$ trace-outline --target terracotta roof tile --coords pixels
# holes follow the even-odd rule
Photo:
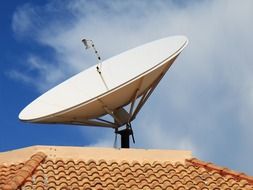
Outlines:
[[[43,160],[46,156],[44,153],[40,152],[34,154],[27,162],[16,165],[12,165],[9,167],[9,171],[7,168],[5,171],[5,166],[1,166],[0,169],[0,173],[3,178],[1,176],[0,181],[0,188],[4,190],[15,190],[22,185],[29,176],[31,176],[32,173],[36,168]]]
[[[201,168],[201,167],[207,170],[208,171],[213,171],[217,173],[214,176],[218,177],[219,175],[224,176],[225,180],[226,179],[226,177],[228,182],[230,178],[231,183],[233,183],[232,180],[235,180],[240,181],[243,187],[243,183],[252,185],[253,187],[253,177],[246,175],[247,174],[237,172],[229,169],[225,167],[218,166],[214,164],[209,162],[205,162],[197,159],[195,158],[191,158],[193,159],[186,159],[186,162],[189,164],[193,164],[191,165],[196,166]]]
[[[173,162],[169,158],[155,161],[146,158],[154,158],[150,155],[145,156],[143,151],[142,153],[145,158],[135,157],[131,160],[117,159],[112,160],[98,159],[97,156],[86,158],[85,152],[82,153],[83,157],[74,158],[57,157],[57,155],[68,155],[61,153],[54,154],[48,153],[46,148],[45,153],[36,153],[25,163],[22,162],[17,164],[9,163],[11,164],[0,164],[0,189],[17,189],[17,187],[27,189],[46,189],[53,190],[64,189],[68,190],[93,189],[177,189],[199,189],[205,190],[214,189],[253,189],[252,177],[209,163],[196,159],[191,159],[188,154],[183,161],[181,157],[177,159],[173,157]],[[120,156],[122,150],[115,150]],[[57,148],[53,148],[49,151],[57,151]],[[36,147],[36,152],[40,149]],[[127,153],[131,154],[131,150]],[[146,152],[148,154],[152,153]],[[1,162],[1,153],[0,160]]]

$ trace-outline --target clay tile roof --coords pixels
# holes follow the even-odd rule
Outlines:
[[[105,189],[177,189],[181,190],[188,189],[194,190],[225,189],[253,189],[253,178],[245,174],[236,172],[226,168],[218,166],[212,163],[205,162],[192,157],[189,151],[150,150],[124,149],[116,149],[73,147],[56,147],[37,146],[13,151],[0,153],[0,190],[15,189],[32,189],[41,190],[45,189],[56,190]]]
[[[205,162],[197,159],[195,158],[191,158],[193,159],[187,159],[186,162],[198,167],[202,167],[209,171],[214,171],[218,173],[222,176],[229,176],[237,180],[246,180],[248,184],[249,183],[253,185],[253,177],[247,175],[243,173],[241,173],[231,170],[227,168],[218,166],[212,163]]]
[[[19,188],[26,180],[27,178],[31,176],[33,172],[44,159],[46,156],[44,153],[40,152],[38,152],[31,156],[31,158],[24,163],[23,163],[16,165],[12,165],[8,167],[9,166],[0,165],[0,175],[1,173],[0,182],[0,189],[5,190],[15,190]]]

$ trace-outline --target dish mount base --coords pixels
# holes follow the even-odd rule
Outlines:
[[[126,128],[119,131],[117,129],[115,132],[117,136],[118,133],[121,137],[121,148],[130,148],[130,140],[129,142],[130,135],[132,135],[133,143],[135,143],[135,138],[134,140],[133,132],[132,128],[130,124],[126,125]]]

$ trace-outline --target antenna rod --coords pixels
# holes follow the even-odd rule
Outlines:
[[[97,57],[98,61],[97,68],[96,66],[97,71],[99,74],[107,90],[109,90],[109,89],[103,77],[101,71],[102,73],[102,67],[101,58],[99,54],[98,53],[97,49],[96,49],[93,41],[88,39],[82,39],[82,41],[86,49],[88,49],[92,47]]]
[[[83,44],[85,45],[86,49],[90,49],[88,48],[92,47],[96,55],[98,60],[98,64],[96,68],[98,69],[96,70],[100,73],[98,74],[101,74],[101,65],[102,67],[101,62],[101,58],[99,54],[98,53],[97,49],[96,49],[93,41],[91,40],[86,39],[82,39]]]

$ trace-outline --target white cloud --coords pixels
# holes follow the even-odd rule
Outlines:
[[[14,15],[13,16],[12,28],[15,33],[19,34],[23,34],[27,32],[31,27],[34,27],[32,22],[31,18],[34,14],[34,11],[32,7],[27,4],[22,7],[18,8]]]
[[[42,7],[35,7],[31,5],[26,5],[18,9],[13,18],[13,30],[21,36],[29,37],[43,47],[50,47],[53,53],[51,57],[46,59],[39,54],[30,52],[25,66],[37,72],[36,77],[29,72],[12,71],[14,76],[27,82],[36,78],[39,82],[37,86],[38,90],[45,90],[68,76],[96,63],[94,56],[91,52],[86,52],[80,40],[84,37],[93,38],[104,59],[122,51],[148,41],[175,34],[184,34],[188,36],[190,41],[189,45],[165,77],[134,123],[137,146],[147,148],[189,148],[193,150],[194,154],[205,160],[210,160],[222,165],[229,163],[232,168],[253,173],[252,160],[253,156],[252,149],[252,119],[253,109],[252,62],[253,58],[252,49],[253,40],[252,36],[253,30],[252,22],[253,18],[253,1],[248,0],[242,1],[225,1],[192,1],[183,5],[177,4],[173,1],[123,1],[107,1],[97,5],[95,1],[74,1],[62,3],[55,1]],[[114,143],[109,131],[98,140],[94,138],[97,143],[106,145]]]
[[[26,68],[26,70],[25,71],[15,70],[8,71],[7,74],[10,78],[15,79],[19,81],[22,81],[27,84],[37,87],[37,90],[42,91],[44,91],[51,87],[55,84],[59,82],[59,78],[60,79],[66,78],[66,71],[62,71],[62,69],[56,65],[50,64],[43,60],[39,57],[35,55],[30,55],[29,57],[28,55],[26,62],[23,63]]]
[[[112,148],[110,147],[114,146],[114,143],[111,138],[108,137],[106,138],[103,137],[103,139],[99,139],[95,142],[97,143],[92,143],[87,146],[94,147],[107,147]]]
[[[22,74],[22,73],[15,70],[13,70],[8,72],[7,73],[7,74],[10,78],[24,82],[24,83],[33,84],[33,82],[32,78],[26,75]]]

